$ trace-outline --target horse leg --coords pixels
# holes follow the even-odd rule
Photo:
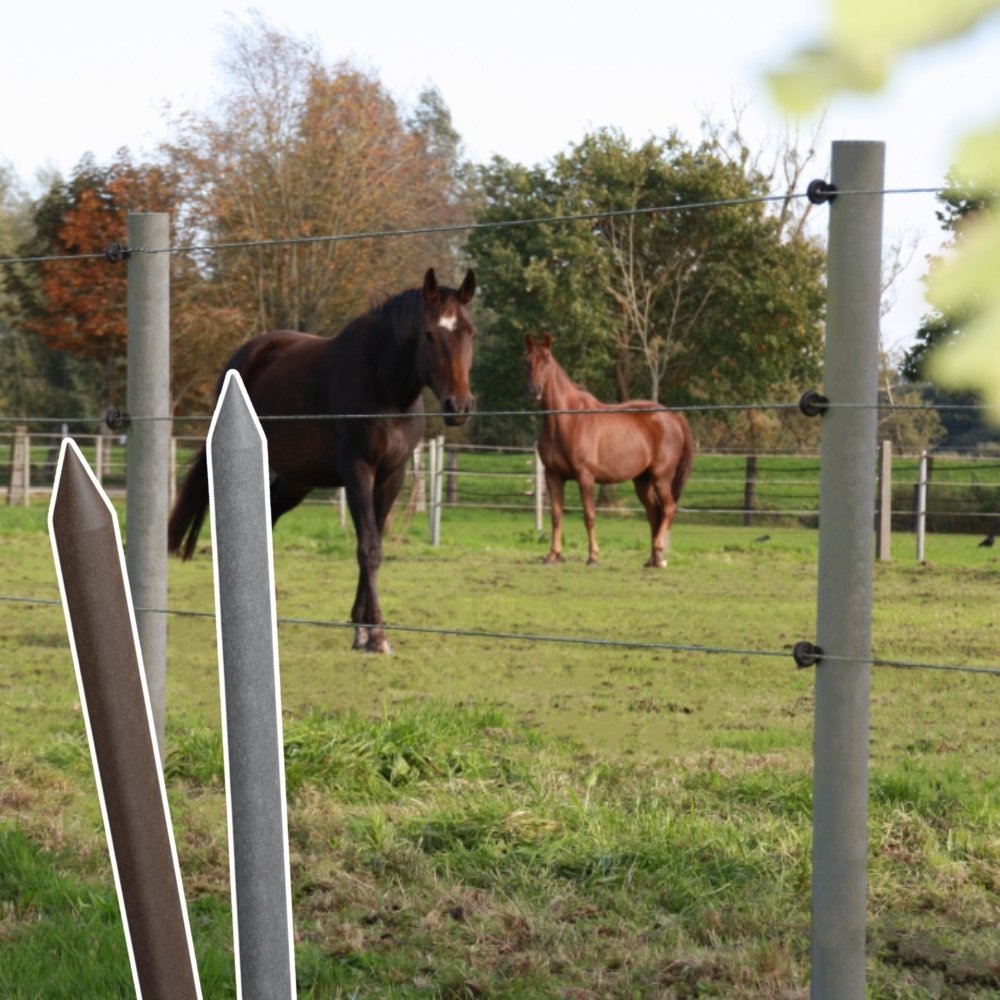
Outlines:
[[[378,572],[382,559],[382,536],[392,507],[405,479],[406,467],[404,463],[382,480],[378,480],[367,467],[362,466],[353,473],[351,479],[356,487],[348,487],[348,501],[357,534],[357,556],[359,567],[359,580],[352,616],[355,627],[354,650],[390,654],[392,650],[384,631],[378,593]]]
[[[311,491],[311,487],[304,487],[291,481],[278,476],[270,484],[269,492],[270,498],[270,513],[272,527],[281,516],[298,505]]]
[[[658,485],[657,490],[662,511],[661,520],[653,543],[654,555],[659,552],[657,566],[666,567],[670,544],[670,530],[679,505],[674,497],[671,478],[664,478]]]
[[[368,588],[366,618],[372,626],[368,631],[366,650],[370,652],[392,653],[391,646],[381,625],[383,621],[378,596],[377,573],[381,560],[381,548],[384,531],[391,510],[405,479],[406,464],[402,463],[383,480],[375,480],[373,488],[373,507],[378,544],[378,559],[370,569],[368,577]]]
[[[565,480],[545,470],[546,486],[550,499],[552,528],[550,550],[543,562],[548,565],[560,563],[565,561],[561,553],[562,545],[562,527],[564,504],[564,494]]]
[[[650,528],[651,536],[651,554],[644,566],[654,568],[661,568],[666,565],[662,550],[662,541],[658,544],[658,535],[660,531],[662,519],[662,508],[650,474],[645,472],[633,480],[636,494],[644,508]]]
[[[589,475],[581,474],[578,480],[582,503],[584,520],[588,541],[588,556],[587,565],[598,565],[599,549],[596,538],[595,482]]]
[[[666,554],[669,544],[669,530],[678,505],[673,499],[669,477],[655,481],[649,472],[635,478],[634,483],[636,492],[645,509],[651,532],[651,555],[645,566],[651,568],[664,568],[667,564]]]
[[[356,625],[353,649],[361,651],[386,651],[382,647],[386,646],[384,632],[380,627],[381,619],[376,590],[378,569],[382,560],[381,540],[374,507],[374,478],[372,470],[360,464],[351,469],[345,483],[348,504],[357,538],[356,554],[359,570],[358,585],[350,619]]]

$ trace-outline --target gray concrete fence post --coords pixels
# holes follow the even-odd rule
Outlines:
[[[163,212],[128,215],[128,244],[131,250],[128,260],[127,312],[128,317],[127,408],[131,421],[128,428],[126,486],[126,560],[161,760],[163,756],[166,706],[166,617],[163,611],[167,606],[167,533],[170,463],[170,443],[169,254],[160,251],[169,248],[169,216]]]
[[[866,895],[869,705],[871,665],[874,489],[876,450],[880,280],[885,146],[877,142],[833,142],[831,182],[840,193],[830,205],[828,256],[828,303],[824,360],[824,390],[831,407],[822,418],[817,638],[823,657],[815,668],[815,708],[812,891],[812,997],[816,1000],[862,1000],[865,992]]]

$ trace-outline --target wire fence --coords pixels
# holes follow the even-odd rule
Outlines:
[[[548,644],[630,651],[683,653],[791,661],[795,654],[794,646],[789,646],[780,650],[685,643],[620,639],[604,637],[433,626],[386,622],[381,626],[388,632],[479,640],[489,639],[534,644]],[[921,670],[1000,677],[1000,665],[972,665],[918,661],[872,656],[869,662],[872,666],[908,670]],[[359,623],[350,621],[280,616],[276,620],[280,626],[301,626],[332,630],[355,630]],[[182,618],[215,620],[216,612],[189,609],[136,607],[135,611]],[[61,608],[60,599],[0,594],[0,604]],[[845,657],[821,654],[823,660],[830,662],[856,662]]]
[[[779,202],[814,197],[809,191],[782,194],[532,218],[303,237],[250,240],[156,248],[113,245],[99,252],[0,258],[0,266],[101,258],[114,262],[133,254],[182,254],[393,238],[545,224],[562,224]],[[818,471],[818,464],[800,468],[795,477],[770,477],[765,485],[759,470],[755,470],[753,484],[755,504],[731,502],[735,491],[750,495],[747,475],[734,468],[729,476],[717,463],[712,474],[691,482],[688,492],[698,499],[682,508],[689,515],[812,519],[818,517],[818,481],[800,476]],[[454,470],[449,473],[455,486],[448,507],[521,511],[533,504],[540,488],[535,477],[522,471]],[[498,638],[520,641],[596,645],[625,648],[788,658],[789,651],[748,650],[683,644],[628,642],[618,640],[390,625],[389,629],[476,638]],[[799,402],[760,402],[756,403],[709,403],[668,408],[682,414],[748,411],[791,411],[799,408]],[[0,417],[0,424],[59,426],[64,435],[70,427],[102,425],[107,416]],[[873,665],[901,668],[951,670],[1000,675],[1000,668],[923,663],[873,658]],[[943,186],[837,191],[837,197],[881,195],[940,194]],[[987,410],[982,404],[878,404],[877,408],[901,411]],[[387,414],[267,415],[260,420],[341,420],[376,419]],[[120,474],[124,483],[124,459],[114,458],[113,445],[106,456],[95,456],[100,472],[107,472],[110,485]],[[533,409],[484,411],[478,417],[532,417],[569,412]],[[21,464],[47,478],[56,463],[51,453],[37,464],[29,448]],[[130,420],[209,422],[211,414],[136,416]],[[331,628],[354,628],[356,623],[280,618],[279,623]],[[619,500],[598,507],[601,513],[642,513]],[[55,604],[59,601],[9,595],[0,597],[0,603]],[[957,510],[946,512],[955,517],[998,517],[998,512]],[[215,617],[212,613],[152,608],[158,613]],[[496,484],[515,479],[521,483],[521,489],[494,488]],[[826,404],[828,409],[869,406],[832,401]],[[981,491],[1000,488],[997,483],[975,482],[973,487]],[[458,502],[458,482],[466,481],[463,501]],[[33,492],[26,479],[22,485],[29,503]],[[12,462],[7,489],[13,485],[16,462]],[[958,484],[940,484],[960,496]],[[985,466],[972,466],[973,475],[987,470]]]
[[[155,415],[133,415],[117,410],[110,410],[102,414],[66,416],[18,415],[0,415],[0,425],[21,424],[30,426],[107,427],[114,431],[130,423],[157,422],[208,424],[212,419],[212,413],[182,413]],[[673,405],[615,405],[614,413],[628,413],[670,412],[687,415],[741,413],[747,412],[774,413],[802,411],[803,401],[764,401],[753,402],[715,402]],[[904,404],[881,402],[869,404],[823,400],[823,410],[876,410],[886,414],[912,412],[957,412],[991,414],[996,412],[996,407],[983,403],[949,404],[936,403]],[[294,421],[299,422],[419,419],[433,417],[434,413],[377,411],[373,412],[259,414],[260,423]],[[529,419],[550,416],[568,415],[573,416],[607,415],[607,408],[549,409],[536,407],[530,408],[477,410],[472,417],[478,421],[513,417]],[[976,450],[979,446],[971,446],[964,450]]]
[[[700,453],[683,497],[683,514],[730,523],[784,522],[816,528],[819,515],[820,464],[816,455],[791,453],[762,455],[748,451],[741,454]],[[1000,461],[936,456],[920,506],[918,494],[919,467],[913,458],[898,456],[893,463],[891,511],[895,530],[912,531],[917,515],[924,514],[931,532],[987,532],[1000,516]],[[446,446],[442,505],[447,510],[488,509],[534,514],[545,485],[532,448],[509,446],[497,447],[451,443]],[[0,433],[0,448],[8,444],[12,461],[0,469],[0,489],[7,488],[9,504],[47,497],[54,476],[59,447],[66,430],[55,434],[24,435]],[[75,435],[99,479],[112,494],[125,490],[127,435]],[[620,487],[605,487],[599,492],[597,510],[602,515],[643,517],[645,512],[626,483]],[[183,470],[204,439],[194,436],[174,437],[170,483],[172,497]],[[408,470],[406,490],[421,491],[427,471],[420,466],[420,450]],[[310,502],[329,503],[338,498],[334,490],[316,490]],[[567,509],[571,514],[580,511],[571,494]]]
[[[815,453],[760,453],[749,450],[718,453],[713,450],[700,454],[687,487],[688,513],[721,509],[734,514],[788,516],[817,515],[820,465]],[[528,506],[538,487],[538,475],[532,461],[535,449],[522,446],[486,446],[454,442],[447,444],[446,507],[474,506],[477,502],[519,507]],[[933,474],[925,482],[930,500],[927,509],[933,516],[988,517],[1000,509],[1000,461],[986,455],[977,459],[941,453],[932,457]],[[53,480],[59,446],[69,428],[53,433],[0,433],[0,449],[7,445],[11,459],[8,465],[0,465],[0,488],[10,488],[18,462],[13,458],[19,441],[25,442],[19,462],[27,467],[31,492],[42,497]],[[74,435],[105,484],[112,490],[124,487],[126,475],[126,434],[119,434]],[[911,515],[914,491],[920,483],[917,459],[903,454],[893,458],[894,513],[903,516]],[[173,481],[203,441],[200,436],[176,436]],[[605,491],[616,499],[603,510],[627,512],[629,489]],[[420,474],[410,467],[411,480]]]
[[[445,225],[310,236],[268,238],[156,248],[130,247],[115,243],[101,250],[74,254],[53,254],[17,257],[0,257],[0,267],[4,266],[105,258],[114,264],[133,254],[183,254],[216,252],[240,249],[260,249],[304,245],[465,233],[483,230],[602,221],[622,218],[663,215],[691,211],[783,203],[807,199],[815,202],[815,194],[805,191],[774,195],[757,195],[738,198],[718,199],[615,210],[607,210],[517,219],[459,223]],[[836,191],[837,197],[849,198],[858,196],[889,195],[939,194],[947,188],[938,186],[888,188],[880,190]]]
[[[742,507],[741,500],[747,496],[747,469],[750,456],[701,455],[687,490],[694,499],[683,508],[686,515],[708,517],[718,522],[751,524],[767,518],[769,524],[783,520],[814,527],[818,524],[819,463],[816,455],[779,455],[753,461],[756,507]],[[534,516],[538,509],[537,493],[542,487],[535,450],[520,447],[450,446],[450,460],[441,464],[446,486],[441,492],[443,508],[454,512],[488,510]],[[792,649],[756,649],[688,643],[652,642],[588,636],[527,633],[390,623],[387,630],[403,633],[450,636],[471,640],[491,639],[647,651],[790,659]],[[875,656],[871,665],[901,669],[919,669],[1000,676],[1000,667],[930,662]],[[125,451],[121,437],[106,451],[103,470],[108,492],[124,491]],[[946,462],[938,459],[935,474],[973,477],[981,473],[996,474],[1000,467],[996,460]],[[626,491],[609,493],[615,502],[598,504],[598,512],[606,516],[644,518],[642,507]],[[306,618],[278,618],[279,624],[334,629],[353,629],[357,623]],[[426,473],[415,463],[408,471],[409,509],[415,507]],[[0,602],[12,605],[59,605],[56,599],[0,594]],[[37,471],[45,472],[58,446],[54,441],[35,452],[45,460],[33,463]],[[148,610],[172,616],[212,618],[215,613],[166,608]],[[179,442],[188,453],[201,444],[201,438],[179,438]],[[95,435],[89,449],[83,440],[84,451],[95,455],[95,470],[103,469],[95,454],[100,435]],[[902,459],[902,473],[914,476],[913,462]],[[1000,517],[1000,487],[990,518]],[[959,483],[944,482],[945,490],[952,494],[961,488]],[[332,490],[316,502],[328,504],[337,497]],[[917,479],[906,479],[902,487],[912,492]],[[951,516],[975,516],[971,512],[952,510]],[[808,496],[810,504],[786,505]],[[577,512],[583,508],[568,504],[567,512]],[[424,489],[424,505],[431,490]],[[699,478],[699,466],[708,470]]]

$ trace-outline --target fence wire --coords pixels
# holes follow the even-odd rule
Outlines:
[[[563,409],[524,408],[475,411],[469,418],[475,420],[517,417],[572,416],[664,412],[683,414],[731,413],[744,412],[792,412],[802,410],[799,401],[762,401],[758,402],[666,405],[622,405],[614,404],[601,408]],[[434,411],[405,412],[380,411],[363,413],[281,414],[257,414],[261,423],[291,421],[341,421],[433,418],[441,415]],[[904,404],[839,402],[831,400],[823,405],[826,410],[856,410],[942,412],[996,412],[997,407],[987,404]],[[0,424],[37,424],[61,426],[104,425],[109,419],[109,413],[98,415],[66,417],[10,416],[0,415]],[[212,414],[180,414],[134,415],[110,411],[130,423],[152,422],[211,423]]]
[[[226,250],[275,248],[289,246],[424,236],[538,225],[552,225],[664,214],[784,202],[811,198],[807,191],[783,194],[753,196],[618,210],[610,210],[521,219],[451,224],[390,230],[376,230],[341,234],[249,240],[159,248],[114,246],[105,250],[79,254],[58,254],[0,258],[0,266],[7,265],[107,258],[116,262],[132,253],[152,254],[213,253]],[[947,189],[941,186],[857,191],[837,191],[837,197],[885,195],[938,194]]]
[[[379,626],[390,632],[478,640],[494,639],[503,641],[636,651],[688,653],[710,656],[732,656],[788,660],[792,658],[792,649],[773,650],[652,641],[488,630],[464,629],[455,627],[417,626],[387,622]],[[913,670],[928,670],[1000,677],[1000,666],[978,666],[922,662],[873,656],[868,661],[871,666]],[[278,625],[312,627],[326,629],[348,630],[360,627],[358,623],[298,617],[277,616]],[[190,618],[215,620],[216,612],[182,609],[138,608],[135,612]],[[61,607],[62,601],[55,599],[9,595],[0,595],[0,603]],[[820,662],[842,662],[857,663],[857,659],[820,653]],[[371,628],[375,625],[360,623],[362,627]]]

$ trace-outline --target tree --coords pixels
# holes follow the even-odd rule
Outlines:
[[[821,114],[806,131],[801,121],[787,117],[780,128],[770,129],[762,140],[756,140],[752,147],[744,132],[744,119],[748,104],[734,96],[731,101],[730,119],[726,124],[709,112],[703,116],[701,127],[702,134],[722,156],[737,164],[742,172],[758,177],[770,195],[777,196],[771,210],[776,216],[779,233],[784,237],[803,239],[807,236],[807,223],[815,207],[809,200],[801,198],[808,171],[816,156],[816,143],[825,126],[826,114]]]
[[[929,407],[925,388],[909,384],[901,379],[897,359],[891,355],[883,353],[881,358],[880,385],[880,402],[877,432],[878,440],[890,439],[897,454],[914,453],[937,446],[949,433],[938,411]]]
[[[945,336],[943,349],[932,352],[931,369],[936,379],[952,388],[977,389],[991,408],[990,415],[995,423],[1000,413],[1000,367],[995,363],[1000,343],[1000,285],[993,279],[1000,262],[1000,204],[996,196],[1000,166],[1000,126],[994,125],[963,139],[951,174],[968,191],[985,195],[987,202],[959,251],[937,266],[928,279],[928,297],[940,315],[961,319],[963,337]],[[784,67],[770,74],[771,88],[781,104],[799,114],[810,111],[839,89],[872,92],[885,85],[897,61],[907,52],[968,34],[1000,6],[997,0],[956,0],[947,4],[833,4],[827,37],[800,50]],[[941,331],[926,330],[924,340],[941,340]]]
[[[917,332],[914,345],[906,354],[902,363],[902,373],[910,382],[918,382],[927,379],[926,363],[929,356],[935,348],[946,344],[959,335],[968,322],[969,315],[961,313],[946,314],[938,309],[925,316]],[[962,246],[966,225],[991,206],[997,197],[962,185],[952,173],[949,177],[949,185],[936,196],[941,206],[936,213],[940,226],[952,236],[946,248],[952,252]]]
[[[32,231],[18,247],[18,256],[75,257],[71,259],[51,259],[20,267],[10,278],[9,287],[18,298],[21,335],[33,337],[48,350],[45,362],[50,380],[72,396],[72,382],[92,382],[88,411],[120,405],[127,333],[125,268],[111,265],[101,252],[112,242],[124,242],[129,211],[161,211],[170,208],[169,184],[159,167],[133,164],[129,150],[121,149],[112,163],[101,167],[90,154],[82,158],[68,181],[53,176],[48,191],[32,206]]]
[[[25,408],[32,394],[30,384],[36,378],[38,364],[24,338],[20,320],[20,300],[15,282],[15,270],[19,265],[8,264],[0,267],[0,410],[12,414],[26,414],[32,411]],[[12,169],[0,162],[0,257],[16,258],[18,248],[26,243],[30,233],[30,207],[27,197],[20,188]]]
[[[35,263],[7,263],[0,268],[0,404],[6,413],[21,416],[76,416],[84,411],[87,362],[79,362],[64,352],[50,350],[42,337],[29,327],[29,319],[40,314],[42,303],[39,266]],[[48,196],[33,204],[22,190],[10,170],[3,170],[0,179],[0,254],[10,258],[33,257],[47,254],[50,244],[37,231],[38,220],[47,214]],[[64,199],[60,198],[58,214],[65,209]],[[53,177],[52,188],[57,186]]]
[[[463,159],[461,138],[453,124],[451,114],[439,90],[431,84],[419,93],[416,104],[406,124],[410,132],[421,141],[428,164],[429,172],[436,176],[436,188],[452,203],[460,208],[460,214],[464,215],[470,177],[470,167]]]
[[[925,315],[915,337],[915,343],[904,355],[899,366],[901,377],[916,385],[930,380],[929,362],[939,348],[947,349],[958,341],[972,319],[972,312],[968,308],[947,313],[936,309]],[[940,420],[950,446],[965,447],[978,444],[992,437],[977,408],[981,400],[975,392],[947,391],[936,385],[927,384],[911,390],[928,403],[946,407],[941,411]],[[944,250],[950,254],[962,249],[967,228],[982,213],[989,210],[996,200],[996,195],[964,185],[951,173],[948,186],[937,195],[941,206],[935,214],[943,229],[952,235]],[[940,260],[932,258],[926,283],[940,265]]]
[[[509,380],[518,364],[522,333],[548,331],[556,338],[558,354],[569,371],[598,395],[620,399],[641,395],[675,404],[757,399],[782,380],[813,381],[818,370],[823,292],[820,280],[823,258],[819,249],[799,233],[783,233],[783,223],[758,203],[731,204],[767,193],[763,179],[723,152],[711,137],[694,149],[675,135],[633,147],[619,132],[602,129],[554,159],[550,167],[525,168],[496,159],[480,173],[481,221],[488,222],[589,213],[601,216],[582,222],[477,229],[469,247],[483,274],[483,298],[495,315],[483,350],[490,372],[479,381],[491,405],[501,408],[513,401],[524,379]],[[708,202],[715,207],[700,209],[683,207]]]
[[[454,237],[427,235],[388,240],[372,237],[345,240],[327,238],[454,224],[467,218],[456,179],[458,140],[440,94],[425,91],[409,121],[376,77],[344,64],[327,67],[314,47],[270,29],[259,18],[231,33],[227,62],[231,87],[213,114],[189,115],[176,120],[176,138],[163,149],[178,176],[185,178],[178,224],[185,240],[198,244],[247,244],[200,257],[201,286],[186,304],[184,337],[201,346],[201,373],[185,380],[193,390],[213,388],[219,365],[237,343],[266,330],[283,328],[332,334],[374,298],[414,285],[430,265],[444,276],[459,265]]]

